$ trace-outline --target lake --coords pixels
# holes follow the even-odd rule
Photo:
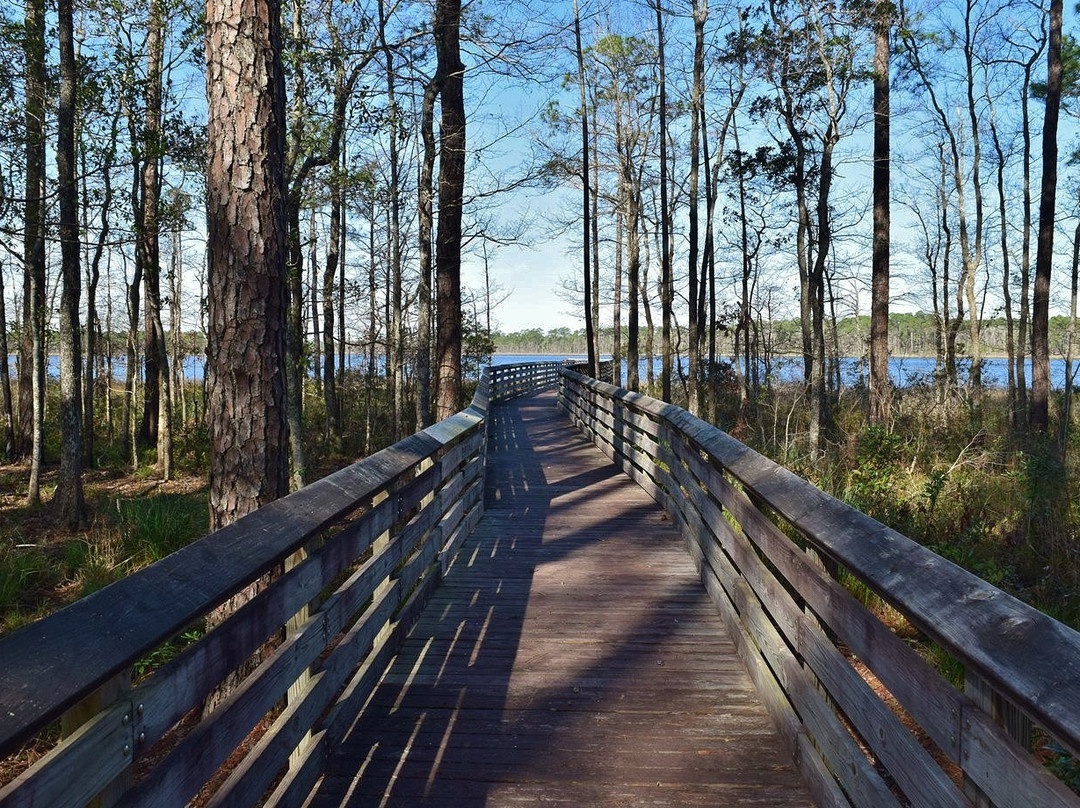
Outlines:
[[[935,365],[934,359],[926,357],[894,357],[889,360],[890,374],[896,387],[909,387],[932,382]],[[773,377],[776,382],[795,382],[802,378],[802,357],[780,357],[773,362]],[[999,357],[983,359],[983,381],[985,386],[1004,388],[1007,383],[1007,360]],[[842,381],[845,386],[855,387],[866,384],[867,368],[865,361],[857,358],[844,358],[840,360]],[[524,354],[495,354],[490,361],[494,366],[526,362],[559,360],[570,358],[585,361],[583,356]],[[183,360],[185,378],[191,382],[203,379],[204,359],[201,355],[190,355]],[[1063,389],[1066,364],[1063,359],[1051,359],[1051,384],[1054,389]],[[362,354],[350,354],[345,357],[348,369],[360,369],[366,367],[367,357]],[[113,375],[118,380],[125,378],[126,357],[120,356],[113,359]],[[50,356],[48,372],[51,378],[59,378],[59,357]],[[961,384],[966,383],[970,362],[961,361],[959,371]],[[660,376],[662,360],[658,356],[653,360],[654,374]],[[645,377],[648,360],[642,359],[639,364],[640,377]],[[9,359],[11,373],[15,374],[16,358],[12,355]],[[1027,361],[1027,379],[1031,379],[1031,361]],[[626,378],[627,362],[622,362],[624,379]],[[689,362],[683,356],[682,365],[685,371]],[[382,356],[378,365],[382,370]]]

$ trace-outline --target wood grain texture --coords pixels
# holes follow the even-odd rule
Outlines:
[[[788,726],[787,702],[797,711],[802,729],[783,733],[820,750],[833,774],[856,805],[878,806],[891,799],[870,782],[863,755],[874,764],[890,790],[902,790],[913,805],[969,805],[954,768],[939,769],[932,747],[924,751],[906,729],[912,718],[995,805],[1079,806],[1080,799],[1047,771],[1041,760],[1023,747],[1030,736],[1029,715],[1069,748],[1080,749],[1077,717],[1080,713],[1080,635],[824,493],[715,428],[677,407],[563,371],[559,399],[577,427],[660,502],[684,531],[707,588],[725,616],[738,615],[731,626],[766,702],[781,728]],[[842,565],[945,649],[964,662],[968,673],[990,681],[984,704],[956,690],[832,578]],[[845,729],[839,734],[815,693],[820,688]],[[832,803],[805,765],[803,771],[817,799]],[[796,542],[770,520],[778,517],[802,535]],[[863,680],[857,666],[873,671],[879,681]],[[795,753],[801,764],[818,759]],[[864,752],[850,747],[848,731]],[[759,653],[768,665],[753,662]],[[857,767],[865,772],[850,781]]]
[[[224,623],[126,694],[121,705],[96,707],[99,713],[0,793],[0,805],[79,805],[110,783],[207,696],[227,674],[356,563],[366,560],[304,626],[290,636],[223,706],[187,735],[126,798],[128,804],[179,805],[194,793],[291,686],[303,706],[288,717],[288,730],[267,736],[268,758],[251,757],[240,768],[258,783],[269,782],[277,765],[336,695],[334,688],[348,679],[366,648],[341,664],[343,644],[326,657],[327,643],[351,625],[354,633],[375,612],[381,616],[370,628],[372,636],[388,623],[395,608],[404,603],[391,626],[395,644],[441,576],[441,569],[481,513],[483,448],[486,444],[488,387],[485,375],[469,408],[378,453],[271,504],[142,571],[0,641],[0,754],[5,754],[113,676],[128,678],[130,663],[188,625],[234,591],[273,568],[318,537],[327,539]],[[373,606],[356,622],[377,589],[376,601],[395,593],[384,615]],[[318,660],[319,676],[303,690],[296,678]],[[345,704],[370,694],[348,691]],[[380,651],[373,654],[382,672],[386,660]],[[332,536],[323,535],[328,528],[341,526]]]
[[[350,805],[512,806],[521,804],[701,806],[732,805],[809,806],[813,803],[705,591],[675,529],[660,509],[588,442],[570,431],[550,392],[517,398],[497,410],[489,428],[493,451],[489,458],[483,515],[382,681],[342,742],[330,751],[329,767],[310,804],[321,807]]]

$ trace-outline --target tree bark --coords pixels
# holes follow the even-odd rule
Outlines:
[[[164,43],[164,11],[161,0],[151,0],[147,44],[148,59],[146,109],[143,156],[142,193],[143,214],[140,241],[143,250],[146,366],[145,404],[144,417],[148,424],[147,437],[157,443],[157,472],[166,480],[170,479],[172,465],[171,403],[168,351],[161,317],[160,210],[162,145],[161,140],[162,116],[162,78]]]
[[[1032,300],[1032,386],[1030,406],[1030,424],[1035,433],[1046,434],[1049,424],[1049,394],[1050,386],[1048,324],[1055,216],[1058,148],[1057,135],[1062,85],[1062,0],[1050,0],[1050,33],[1047,63],[1047,82],[1042,147],[1042,172],[1034,294]]]
[[[436,155],[433,120],[435,102],[443,84],[444,76],[438,69],[435,76],[426,84],[421,109],[422,160],[418,188],[418,246],[419,266],[417,362],[417,428],[421,429],[431,424],[431,299],[433,208],[432,185]]]
[[[80,250],[76,172],[75,122],[78,80],[74,42],[73,0],[59,0],[57,17],[60,61],[60,91],[56,155],[59,193],[62,291],[59,309],[60,341],[60,401],[61,461],[53,503],[54,512],[69,528],[76,528],[83,522],[85,507],[82,480],[81,413],[81,348],[79,334],[79,302],[81,291]]]
[[[461,0],[437,0],[435,15],[435,39],[439,69],[445,76],[442,92],[441,114],[438,229],[436,254],[438,326],[436,348],[438,372],[437,420],[445,418],[460,410],[462,403],[461,357],[462,333],[460,278],[462,215],[465,163],[466,131],[463,89],[464,66],[460,58],[459,36],[461,8]]]
[[[16,456],[16,446],[15,425],[11,385],[6,313],[6,299],[4,293],[3,267],[0,265],[0,397],[2,397],[0,415],[3,419],[3,457],[9,462],[14,460]]]
[[[20,454],[29,454],[31,462],[27,501],[32,507],[40,504],[40,476],[42,460],[46,358],[45,351],[45,298],[46,276],[45,227],[45,105],[46,79],[45,52],[45,0],[27,0],[25,7],[25,78],[26,112],[24,242],[24,334],[20,364],[19,409]]]
[[[593,314],[593,290],[591,274],[590,250],[591,246],[590,209],[591,198],[590,165],[589,112],[585,83],[585,72],[578,2],[573,0],[574,25],[581,111],[582,165],[582,268],[584,299],[583,303],[587,346],[587,360],[593,376],[597,376],[599,369],[594,330],[595,326]]]
[[[330,182],[331,210],[326,262],[322,280],[322,328],[323,354],[322,373],[324,404],[326,413],[326,438],[337,441],[342,434],[341,413],[336,382],[335,353],[335,284],[340,257],[341,232],[343,225],[343,191],[342,186],[344,165],[339,165],[332,174]]]
[[[1004,313],[1006,322],[1007,386],[1007,398],[1010,414],[1010,421],[1016,428],[1019,417],[1015,359],[1016,359],[1016,347],[1013,302],[1011,286],[1011,259],[1009,245],[1009,229],[1008,202],[1005,185],[1005,172],[1007,157],[1000,138],[995,119],[992,100],[991,100],[989,120],[990,132],[996,156],[996,179],[1000,232],[1000,242],[1002,265],[1001,287]]]
[[[666,96],[666,67],[664,34],[661,3],[657,0],[655,4],[659,75],[659,130],[660,182],[661,280],[661,308],[662,360],[661,397],[663,401],[671,401],[673,366],[673,351],[671,335],[673,296],[672,260],[670,238],[670,214],[668,207],[667,103]]]
[[[886,425],[890,418],[892,385],[888,367],[889,351],[888,339],[890,283],[890,84],[889,65],[891,18],[891,1],[878,0],[875,10],[874,107],[873,222],[870,346],[870,424]]]
[[[112,169],[117,149],[117,141],[120,111],[113,115],[109,142],[107,146],[102,167],[102,189],[100,227],[87,274],[86,361],[86,376],[84,382],[83,407],[83,438],[85,463],[91,468],[94,464],[95,372],[94,373],[99,327],[97,309],[97,291],[100,280],[100,264],[107,247],[110,231],[110,212],[113,204]],[[85,194],[83,202],[85,207],[89,197]],[[84,179],[88,172],[84,169]],[[109,389],[106,385],[107,396]]]
[[[1017,427],[1022,430],[1027,428],[1028,407],[1027,360],[1029,344],[1031,267],[1030,256],[1032,216],[1031,182],[1032,142],[1029,101],[1032,73],[1046,39],[1046,31],[1044,26],[1042,44],[1025,65],[1024,76],[1020,91],[1022,128],[1023,216],[1020,273],[1020,307],[1017,331],[1016,377],[1017,389]]]
[[[689,226],[688,284],[689,299],[688,328],[689,345],[688,352],[690,366],[688,400],[688,410],[695,415],[700,415],[702,406],[700,386],[701,377],[701,345],[700,298],[704,296],[704,288],[699,285],[698,265],[699,257],[699,236],[698,207],[701,140],[708,134],[700,125],[704,99],[704,28],[708,11],[707,0],[692,0],[695,40],[693,63],[693,80],[690,111],[690,129]]]
[[[399,136],[400,114],[397,102],[394,51],[387,43],[386,34],[387,23],[384,0],[379,0],[378,7],[381,46],[385,61],[386,93],[389,116],[388,125],[389,189],[389,255],[391,282],[390,354],[392,358],[390,372],[393,390],[393,433],[396,440],[405,436],[405,338],[401,225],[401,166]]]
[[[211,530],[221,527],[288,492],[288,460],[284,381],[286,310],[285,263],[286,255],[284,155],[285,117],[278,0],[208,0],[206,35],[209,156],[207,177],[209,316],[207,377],[209,402]]]

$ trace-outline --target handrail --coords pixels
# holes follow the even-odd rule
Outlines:
[[[1068,628],[820,490],[684,410],[565,370],[560,373],[560,403],[578,427],[662,505],[682,530],[709,593],[728,625],[756,685],[819,805],[1080,806],[1080,797],[1055,778],[1029,750],[1032,728],[1075,754],[1080,753],[1080,634]],[[965,690],[960,692],[837,581],[842,567],[965,667]],[[919,742],[923,733],[943,755]]]
[[[558,381],[558,370],[566,363],[558,361],[541,361],[503,365],[494,365],[489,367],[492,402],[503,401],[544,387],[557,385]]]
[[[328,750],[368,695],[409,627],[482,514],[489,402],[508,395],[513,371],[501,367],[491,380],[485,371],[469,408],[265,507],[160,561],[0,640],[0,759],[63,717],[65,739],[0,792],[0,808],[83,806],[96,799],[101,805],[183,806],[199,791],[256,725],[271,715],[273,723],[212,798],[211,806],[245,806],[260,803],[277,778],[284,774],[264,805],[299,805],[321,774]],[[131,685],[131,665],[197,623],[223,603],[246,591],[233,614],[144,680]],[[254,668],[213,711],[187,726],[219,685],[243,665]],[[164,738],[172,749],[154,752],[152,771],[135,774],[156,743]],[[275,713],[287,693],[287,708]]]

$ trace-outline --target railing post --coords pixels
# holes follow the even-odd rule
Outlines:
[[[286,700],[288,704],[292,704],[301,699],[310,683],[311,673],[310,668],[304,671],[288,689]],[[294,636],[308,621],[310,614],[309,604],[305,604],[297,613],[290,618],[286,625],[286,638]],[[298,744],[289,759],[289,770],[296,769],[304,760],[304,748],[312,736],[309,730]],[[306,549],[300,549],[285,560],[284,569],[286,573],[302,563],[308,556]]]
[[[987,714],[1027,751],[1031,752],[1032,740],[1032,723],[1017,707],[998,692],[968,665],[964,672],[964,692],[974,702],[976,706]],[[965,769],[964,774],[964,792],[972,801],[975,808],[997,808],[996,804],[992,802],[970,778]]]
[[[61,720],[61,740],[69,739],[81,727],[106,709],[123,700],[131,690],[131,678],[129,673],[125,672],[113,677],[62,715]],[[125,792],[133,784],[133,769],[130,765],[135,753],[134,743],[138,740],[132,732],[132,743],[125,748],[125,755],[128,760],[128,765],[124,772],[86,804],[86,808],[109,808],[117,803]],[[134,727],[136,718],[129,709],[125,716],[127,725]]]

